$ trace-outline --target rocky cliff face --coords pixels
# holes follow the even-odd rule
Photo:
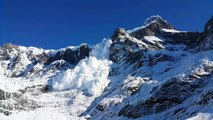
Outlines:
[[[49,65],[48,69],[53,68],[56,70],[61,70],[61,66],[69,66],[77,64],[78,62],[86,57],[88,57],[91,50],[87,44],[83,44],[78,47],[80,48],[67,48],[63,50],[53,51],[40,49],[32,47],[27,48],[27,47],[18,46],[10,44],[6,44],[1,48],[0,49],[1,51],[0,56],[1,60],[10,60],[10,62],[8,65],[7,69],[11,69],[11,76],[14,77],[19,77],[25,75],[35,74],[36,72],[41,71],[38,73],[40,73],[46,69],[45,67]],[[67,69],[70,67],[63,67]],[[39,70],[38,66],[41,66]],[[62,60],[64,62],[59,62]],[[37,53],[35,52],[38,51]]]
[[[212,27],[213,23],[213,15],[210,20],[209,20],[205,26],[203,34],[204,38],[205,37],[212,35],[213,31],[213,25]]]
[[[116,29],[112,37],[112,43],[110,49],[110,53],[109,58],[117,64],[112,68],[114,75],[120,76],[121,74],[125,76],[124,78],[120,79],[122,84],[115,87],[110,84],[108,89],[116,89],[116,90],[110,92],[110,95],[104,96],[97,104],[96,109],[90,109],[85,113],[89,114],[95,118],[110,119],[118,119],[123,116],[128,118],[149,119],[155,119],[155,114],[161,115],[156,118],[167,119],[183,119],[194,116],[203,107],[199,107],[198,111],[194,109],[191,111],[186,110],[188,107],[195,106],[194,103],[200,103],[195,99],[191,99],[192,96],[200,95],[203,96],[208,83],[211,83],[212,77],[212,62],[197,63],[192,56],[196,56],[200,59],[194,52],[201,51],[207,49],[198,49],[202,43],[209,45],[209,41],[205,41],[213,33],[205,30],[203,33],[195,32],[178,31],[175,28],[160,17],[154,17],[150,22],[146,22],[145,26],[136,29],[130,32],[128,32],[122,28]],[[186,101],[190,99],[192,101],[187,103],[189,105],[185,105]],[[128,87],[123,91],[116,88],[123,88]],[[114,117],[114,113],[119,116],[118,118]],[[115,98],[123,102],[114,101]],[[209,21],[206,26],[211,26]],[[184,65],[189,63],[192,62],[192,65]],[[114,99],[111,94],[116,94]],[[207,54],[203,56],[210,57]],[[124,68],[121,71],[121,66]],[[200,64],[197,67],[196,64]],[[107,103],[106,101],[111,101]]]
[[[64,51],[61,51],[57,52],[55,56],[53,56],[48,59],[47,64],[57,60],[64,60],[70,63],[71,64],[77,64],[81,59],[85,59],[84,58],[89,56],[89,53],[91,50],[87,44],[83,44],[85,45],[82,45],[78,48],[75,50],[73,50],[69,48]]]
[[[213,27],[212,29],[213,23],[213,18],[212,16],[210,20],[209,20],[205,26],[204,32],[202,34],[202,40],[200,41],[202,41],[199,47],[200,47],[200,50],[208,50],[212,49],[213,41],[212,43],[213,33]]]
[[[6,44],[0,48],[0,119],[26,119],[35,116],[39,116],[39,118],[59,118],[63,120],[70,119],[89,119],[93,120],[116,119],[142,119],[146,120],[155,119],[165,120],[178,119],[198,119],[199,117],[206,116],[202,119],[213,119],[212,105],[213,65],[213,56],[212,52],[213,36],[213,17],[208,21],[203,32],[196,32],[179,31],[168,22],[159,16],[153,16],[145,20],[144,26],[129,30],[121,28],[116,29],[110,39],[106,39],[102,43],[92,46],[85,44],[75,47],[72,46],[58,50],[45,50],[40,48],[17,46],[19,45]],[[45,113],[44,117],[41,113]]]

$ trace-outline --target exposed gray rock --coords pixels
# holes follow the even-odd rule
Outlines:
[[[210,20],[209,20],[205,26],[205,27],[204,31],[202,35],[201,42],[198,47],[198,50],[203,51],[213,49],[213,15]]]
[[[175,61],[175,57],[174,59],[173,57],[166,54],[165,54],[159,53],[161,54],[157,54],[153,56],[149,56],[148,66],[149,64],[149,66],[153,66],[160,62],[171,61]]]
[[[50,53],[43,52],[42,54],[36,55],[36,57],[35,61],[42,63],[46,63],[50,58]]]
[[[207,79],[205,75],[202,78],[192,77],[192,74],[184,78],[174,78],[166,82],[161,86],[160,85],[158,89],[155,88],[151,97],[148,99],[147,100],[138,102],[138,104],[134,105],[127,105],[120,110],[119,115],[123,115],[128,117],[135,118],[141,117],[149,115],[156,113],[162,112],[176,105],[180,104],[185,100],[194,94],[198,93],[200,88],[205,85],[205,83],[208,81],[204,81]]]
[[[123,29],[121,28],[114,30],[114,33],[111,38],[113,42],[110,47],[110,53],[109,57],[113,62],[118,63],[124,61],[127,63],[133,63],[143,58],[144,51],[147,51],[147,46],[140,41],[133,37],[129,36],[127,32]]]
[[[197,103],[199,105],[204,105],[202,106],[209,104],[211,102],[213,102],[213,90],[208,91],[205,95],[204,93],[201,97],[201,101],[200,99]]]
[[[112,36],[113,37],[111,37],[113,42],[117,40],[119,40],[123,37],[121,36],[126,36],[128,34],[124,28],[119,28],[115,30]]]
[[[2,113],[7,116],[8,116],[12,113],[7,110],[0,109],[0,113]]]
[[[133,63],[143,58],[144,54],[144,51],[146,51],[145,47],[144,50],[141,50],[140,46],[135,42],[128,38],[124,38],[124,41],[119,41],[113,42],[111,46],[110,47],[110,53],[109,58],[114,62],[118,63],[122,61],[125,61],[127,63]],[[134,49],[134,50],[132,49],[133,47]]]
[[[207,22],[205,26],[203,35],[206,37],[210,35],[213,35],[213,15],[208,22]]]
[[[10,97],[10,93],[4,91],[0,89],[0,100],[4,100]]]
[[[165,41],[171,44],[184,44],[188,47],[192,48],[198,45],[200,41],[200,39],[202,34],[198,32],[166,32],[162,30],[160,30],[156,35],[161,37],[167,40]]]
[[[73,50],[69,48],[64,51],[61,51],[57,52],[55,56],[49,58],[47,62],[47,64],[49,64],[53,62],[53,61],[60,60],[64,60],[71,64],[77,64],[80,60],[86,58],[84,57],[88,57],[91,50],[87,44],[84,44],[80,46],[77,50]]]
[[[11,93],[3,91],[4,90],[0,90],[0,113],[2,113],[6,115],[10,115],[12,110],[33,110],[40,107],[35,101],[29,99],[25,96],[23,95],[28,91],[30,90],[27,87],[26,89],[15,92],[11,92]]]
[[[17,48],[19,47],[10,43],[6,43],[8,44],[4,44],[3,47],[0,47],[0,60],[7,60],[11,59],[12,54],[13,55],[17,55],[16,54],[19,49]]]
[[[63,60],[57,60],[53,62],[43,71],[43,75],[50,73],[57,73],[55,72],[62,70],[60,71],[64,71],[70,68],[72,68],[72,66],[67,62]]]

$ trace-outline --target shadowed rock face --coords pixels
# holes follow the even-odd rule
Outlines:
[[[69,63],[72,64],[77,64],[81,59],[85,59],[84,58],[89,56],[89,53],[91,50],[87,44],[83,45],[82,45],[76,50],[75,51],[69,48],[64,51],[61,51],[57,52],[55,56],[54,57],[50,57],[47,62],[47,64],[49,64],[53,62],[53,61],[60,60],[64,60]]]
[[[209,20],[205,26],[204,33],[203,33],[205,37],[210,36],[208,35],[213,35],[213,15],[210,20]]]
[[[27,99],[26,98],[24,95],[24,94],[27,90],[27,88],[24,90],[22,90],[15,92],[10,93],[2,90],[0,88],[0,113],[2,113],[8,116],[9,115],[12,113],[11,110],[16,110],[14,109],[23,110],[33,110],[40,107],[35,101]],[[6,101],[10,99],[14,99],[12,101],[8,102],[9,101]]]
[[[202,36],[201,43],[199,45],[199,50],[203,51],[213,49],[213,15],[210,20],[209,20],[205,26],[204,33],[203,31]]]
[[[159,31],[156,35],[164,38],[168,40],[166,41],[171,44],[183,44],[191,48],[194,47],[196,47],[200,41],[199,41],[201,37],[202,34],[198,32],[179,32],[173,33],[169,32],[165,32],[161,30],[162,31]]]
[[[204,43],[209,45],[209,44],[213,46],[213,40],[211,36],[213,35],[213,16],[208,22],[205,27],[205,31],[203,33],[195,32],[167,32],[162,30],[162,28],[169,29],[176,29],[168,23],[162,20],[156,21],[158,22],[153,22],[142,28],[129,34],[123,29],[119,29],[115,30],[114,34],[112,37],[113,42],[110,50],[111,60],[114,60],[114,62],[121,60],[130,60],[134,63],[138,61],[141,63],[146,62],[150,66],[155,66],[158,62],[167,61],[175,61],[172,57],[167,55],[161,54],[155,56],[151,56],[145,61],[141,61],[141,58],[146,58],[146,50],[150,49],[149,47],[144,50],[139,49],[137,52],[131,52],[131,48],[132,44],[129,44],[125,41],[131,41],[131,39],[135,38],[140,41],[143,41],[143,36],[156,36],[165,39],[163,45],[170,44],[185,44],[187,49],[197,48],[200,43]],[[196,74],[196,73],[189,74],[189,75],[183,78],[179,78],[177,77],[170,79],[157,88],[153,89],[150,98],[146,99],[147,100],[140,101],[136,104],[131,105],[129,104],[125,106],[120,110],[118,115],[122,116],[121,115],[132,118],[136,118],[158,113],[162,112],[182,103],[184,101],[193,95],[200,93],[200,89],[204,87],[212,74],[212,67],[210,67],[208,72],[211,73],[209,76]],[[212,92],[205,96],[204,95],[204,100],[199,104],[204,104],[212,98]],[[210,36],[211,37],[210,41],[205,40]],[[138,57],[132,57],[135,53]],[[208,49],[213,49],[213,47],[209,47]],[[119,57],[121,59],[115,59]],[[135,48],[140,48],[139,46]]]
[[[154,90],[154,92],[152,96],[148,99],[144,101],[142,101],[135,105],[128,105],[124,107],[120,110],[119,115],[122,115],[133,118],[136,118],[162,112],[176,105],[180,104],[185,100],[194,94],[195,94],[200,91],[198,89],[204,86],[206,82],[205,79],[207,78],[202,79],[194,77],[191,75],[187,76],[189,77],[184,78],[185,80],[177,78],[174,78],[165,83],[156,90]],[[189,81],[186,80],[192,80],[194,82]]]
[[[111,37],[113,42],[117,40],[121,39],[121,36],[126,36],[127,34],[126,30],[123,28],[119,28],[115,30],[112,36],[113,37]]]
[[[16,53],[14,52],[18,50],[18,47],[12,44],[8,43],[9,44],[4,44],[3,47],[0,47],[0,60],[8,60],[12,57],[10,55],[14,53]]]
[[[5,100],[7,97],[8,96],[10,95],[6,92],[0,89],[0,100]]]
[[[114,33],[111,38],[112,38],[112,42],[113,42],[110,47],[110,53],[109,58],[114,62],[118,63],[122,61],[123,60],[127,63],[134,63],[143,58],[143,51],[146,51],[147,49],[148,48],[144,45],[137,42],[141,42],[140,41],[128,35],[128,34],[123,28],[119,28],[114,31]]]
[[[188,49],[196,47],[200,41],[199,41],[201,37],[201,33],[197,32],[166,32],[161,29],[176,29],[173,26],[161,18],[161,17],[157,19],[155,19],[147,23],[147,25],[142,28],[131,33],[127,33],[124,28],[119,28],[115,30],[111,38],[113,43],[112,44],[110,48],[110,54],[109,56],[112,61],[117,63],[122,61],[123,60],[127,63],[132,63],[139,62],[143,65],[142,60],[143,62],[147,61],[145,59],[149,56],[144,56],[144,52],[145,53],[149,50],[157,50],[164,49],[164,47],[163,46],[169,43],[170,44],[182,44],[186,45]],[[153,43],[149,43],[143,39],[146,36],[155,36],[163,39],[163,41]],[[138,43],[143,43],[147,45],[140,44]],[[133,47],[136,50],[132,50]]]

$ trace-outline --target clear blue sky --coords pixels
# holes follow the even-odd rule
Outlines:
[[[83,42],[91,44],[99,43],[105,37],[111,37],[114,30],[119,27],[122,27],[126,29],[131,29],[143,25],[144,20],[149,16],[158,14],[175,26],[177,28],[181,30],[194,31],[203,31],[203,27],[206,22],[213,14],[213,0],[0,0],[0,46],[4,43],[11,43],[28,46],[35,46],[49,49],[51,48],[56,49],[72,45],[78,45]]]

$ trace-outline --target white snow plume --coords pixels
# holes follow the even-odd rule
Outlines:
[[[52,83],[53,89],[58,91],[63,90],[72,89],[76,89],[82,91],[87,94],[97,96],[101,94],[101,93],[108,84],[109,83],[108,76],[110,68],[110,64],[113,63],[107,59],[108,51],[109,48],[111,43],[111,40],[103,40],[103,43],[95,45],[92,52],[90,57],[84,59],[79,62],[76,67],[72,69],[68,69],[68,70],[58,75],[52,79]]]
[[[105,37],[101,43],[94,45],[93,49],[91,53],[91,56],[94,56],[99,59],[108,59],[109,53],[109,49],[112,43],[113,42],[109,39],[106,39]]]

